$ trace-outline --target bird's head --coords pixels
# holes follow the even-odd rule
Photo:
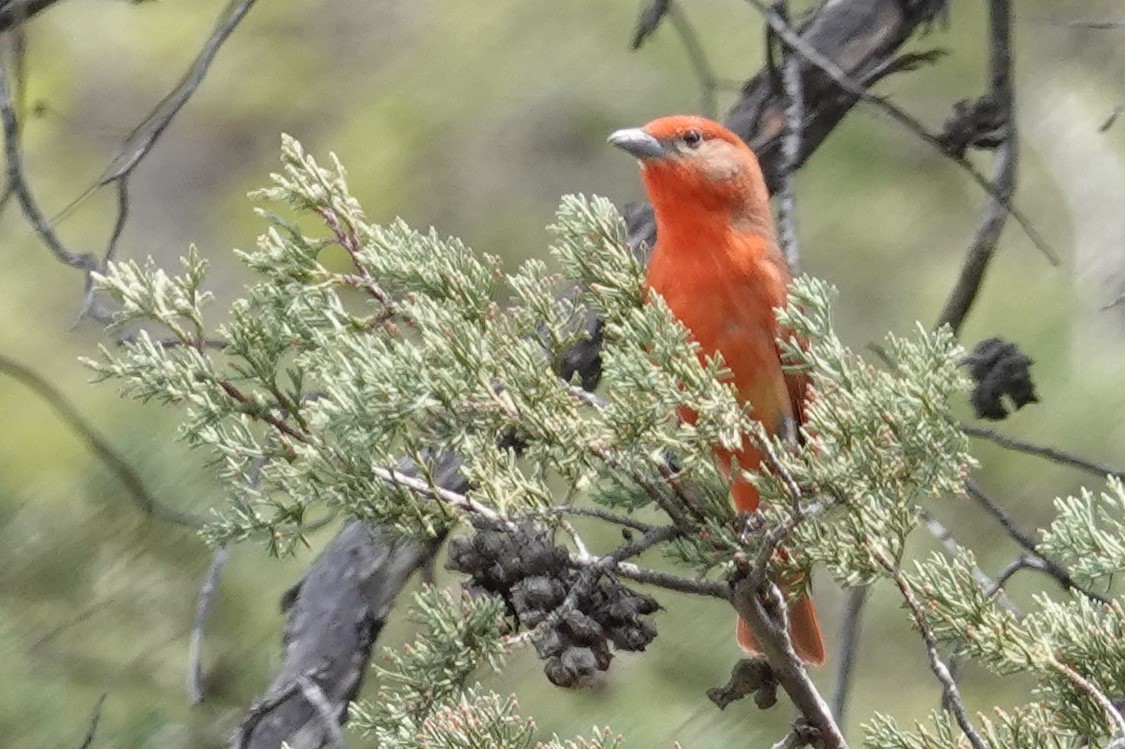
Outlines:
[[[646,190],[656,212],[659,227],[662,217],[696,211],[701,215],[718,214],[728,221],[745,221],[772,232],[772,220],[768,205],[768,193],[756,155],[739,137],[721,124],[702,117],[678,115],[659,118],[642,127],[619,130],[610,135],[608,141],[637,158],[640,163]]]

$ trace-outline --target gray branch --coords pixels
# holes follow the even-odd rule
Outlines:
[[[375,640],[383,628],[394,601],[413,571],[434,553],[434,549],[407,542],[389,530],[372,530],[363,522],[355,518],[348,522],[328,547],[315,560],[304,579],[285,597],[290,618],[284,635],[284,663],[266,693],[249,712],[241,730],[233,738],[230,746],[236,749],[276,749],[285,741],[293,749],[313,749],[335,741],[338,734],[325,727],[324,714],[333,715],[342,724],[348,705],[361,686]],[[305,694],[309,674],[316,674],[319,704],[314,706]]]

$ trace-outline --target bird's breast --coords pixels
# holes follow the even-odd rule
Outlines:
[[[687,328],[705,356],[720,354],[731,372],[732,380],[741,400],[748,402],[763,423],[779,418],[790,410],[776,340],[779,330],[773,308],[785,305],[789,277],[787,269],[778,268],[767,254],[752,254],[753,247],[739,254],[739,248],[712,248],[685,253],[662,246],[659,241],[650,263],[647,281],[649,288],[662,296],[672,312]]]

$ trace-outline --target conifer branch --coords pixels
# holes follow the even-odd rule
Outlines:
[[[923,609],[910,585],[901,572],[881,551],[872,548],[870,552],[894,581],[910,611],[916,627],[922,635],[925,642],[931,670],[942,686],[943,694],[943,703],[953,714],[963,733],[974,749],[987,749],[987,745],[969,719],[954,678],[940,656],[936,638],[926,619]]]
[[[1113,735],[1110,741],[1115,744],[1125,740],[1125,716],[1101,690],[1072,667],[1052,658],[1049,662],[1050,667],[1063,675],[1072,683],[1088,695],[1105,713],[1107,718],[1113,726]]]

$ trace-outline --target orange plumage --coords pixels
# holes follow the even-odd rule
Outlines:
[[[690,332],[705,357],[720,353],[732,375],[731,380],[740,399],[751,406],[753,415],[772,434],[789,434],[803,419],[806,377],[784,372],[776,340],[781,332],[773,308],[784,306],[791,274],[776,242],[767,189],[755,154],[735,134],[719,124],[700,117],[674,116],[656,119],[642,128],[616,131],[609,141],[639,158],[645,187],[656,217],[657,239],[648,269],[647,287],[659,294]],[[814,606],[804,593],[789,602],[790,635],[797,653],[809,664],[821,665],[826,657]],[[738,452],[716,449],[716,461],[729,477],[733,461],[741,468],[756,470],[764,456],[747,438]],[[732,497],[737,511],[752,512],[759,506],[759,496],[754,487],[737,475],[730,477]],[[739,619],[737,641],[747,651],[759,652],[750,629]]]

